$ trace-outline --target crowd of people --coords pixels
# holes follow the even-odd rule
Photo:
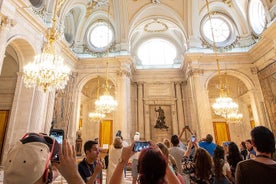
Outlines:
[[[222,145],[218,145],[213,142],[213,136],[209,134],[203,139],[194,138],[188,141],[187,145],[181,143],[182,132],[180,135],[172,135],[170,141],[164,138],[164,142],[155,143],[151,141],[149,142],[150,146],[138,152],[133,151],[134,143],[140,140],[140,136],[139,131],[135,133],[133,142],[129,145],[124,142],[121,133],[117,135],[109,149],[107,160],[108,160],[107,175],[107,184],[121,184],[125,175],[124,172],[130,159],[132,159],[132,170],[133,178],[132,183],[149,184],[258,184],[268,184],[275,183],[276,179],[276,162],[272,159],[275,152],[275,138],[273,133],[267,128],[263,126],[258,126],[251,130],[251,138],[240,143],[239,147],[235,142],[223,142]],[[103,183],[102,171],[105,169],[107,164],[100,159],[100,150],[98,142],[94,140],[87,141],[84,145],[85,158],[77,164],[75,150],[65,139],[61,147],[52,137],[42,134],[28,133],[17,143],[9,153],[4,165],[4,183],[10,184],[17,183],[51,183],[60,174],[64,177],[69,184],[79,184],[83,183],[92,184],[99,184]],[[58,162],[53,156],[58,153],[59,158]]]

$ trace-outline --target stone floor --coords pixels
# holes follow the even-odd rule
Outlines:
[[[126,178],[124,178],[124,180],[123,184],[131,184],[132,182],[131,171],[127,171]],[[67,183],[62,177],[58,177],[53,183],[54,184],[67,184]],[[104,168],[103,173],[103,184],[106,184],[106,171]],[[0,183],[1,184],[1,181]]]

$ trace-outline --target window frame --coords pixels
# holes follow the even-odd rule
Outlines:
[[[237,35],[234,22],[230,17],[222,13],[218,12],[211,12],[211,19],[219,19],[223,21],[228,27],[229,29],[229,34],[227,38],[223,41],[219,42],[215,42],[216,47],[220,48],[221,47],[225,47],[231,45],[235,40],[237,36]],[[209,16],[207,13],[202,19],[200,23],[200,32],[202,39],[212,46],[213,46],[213,41],[208,38],[204,32],[204,26],[207,21],[210,21]]]
[[[254,35],[257,36],[261,35],[264,31],[266,29],[267,23],[265,15],[265,7],[261,0],[250,0],[248,4],[247,18],[248,18],[249,25]],[[260,8],[264,9],[263,10],[264,15],[264,19],[263,22],[259,22],[261,21],[260,14]],[[254,19],[251,15],[253,14],[250,12],[254,12]],[[258,25],[257,24],[256,17],[258,17]],[[261,29],[260,25],[261,26],[263,27]],[[264,25],[261,25],[262,23]],[[258,27],[256,28],[257,25]],[[259,11],[256,11],[257,10]],[[257,14],[259,15],[256,15]],[[252,20],[253,19],[255,20]]]

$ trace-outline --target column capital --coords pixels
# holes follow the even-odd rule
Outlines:
[[[0,13],[0,30],[2,30],[4,28],[11,27],[15,26],[16,23],[14,19],[10,19],[9,17],[4,15],[5,14]]]
[[[130,77],[131,73],[130,71],[123,69],[119,70],[121,71],[117,71],[117,75],[121,77],[123,76]]]
[[[188,76],[192,76],[197,75],[204,74],[204,70],[202,69],[190,69],[188,72]]]

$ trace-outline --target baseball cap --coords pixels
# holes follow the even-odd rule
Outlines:
[[[48,166],[53,155],[58,152],[59,146],[57,142],[53,139],[51,137],[33,133],[28,133],[19,141],[15,145],[8,154],[7,158],[4,163],[4,183],[8,184],[25,183],[34,183],[39,180],[44,173]]]

